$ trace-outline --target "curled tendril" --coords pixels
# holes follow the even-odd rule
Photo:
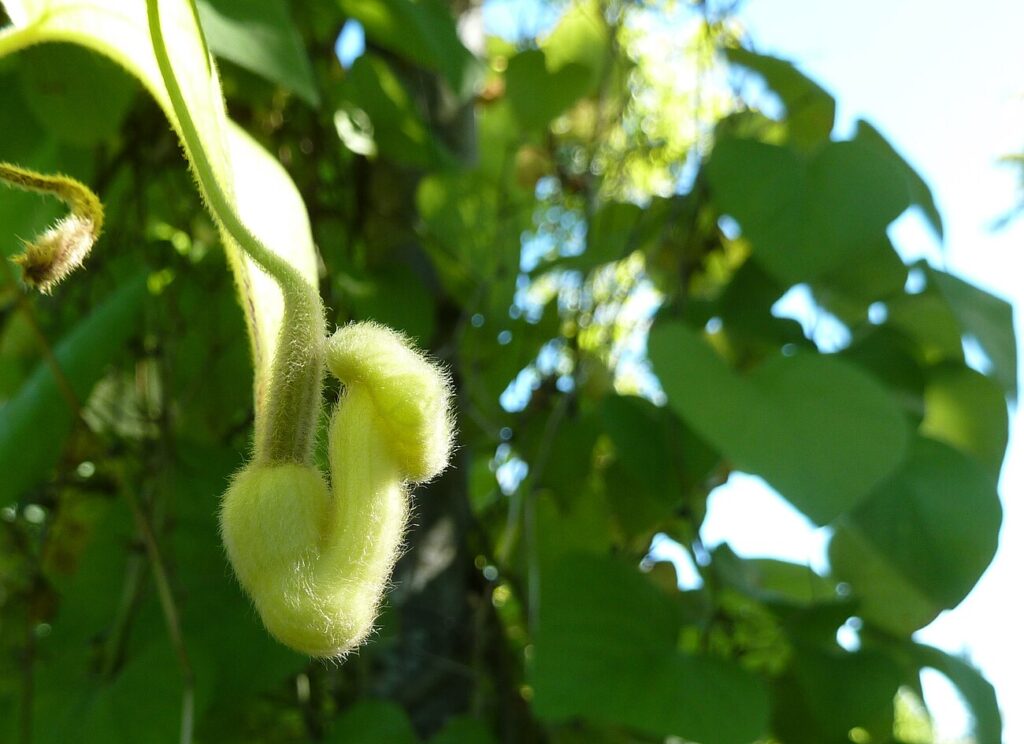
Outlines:
[[[12,259],[23,268],[23,279],[27,285],[47,294],[61,281],[82,264],[102,231],[104,216],[101,201],[87,186],[72,178],[61,175],[47,175],[7,163],[0,162],[0,180],[12,186],[57,197],[69,206],[71,212],[33,240],[24,242],[24,252]]]
[[[450,385],[446,373],[414,350],[402,336],[382,326],[363,322],[340,329],[327,343],[327,365],[345,386],[330,425],[330,489],[315,466],[297,463],[249,465],[236,476],[222,501],[221,530],[230,561],[271,634],[294,649],[319,657],[341,657],[364,641],[372,629],[378,607],[400,549],[408,512],[407,484],[430,480],[446,467],[451,447],[453,426],[450,411]]]

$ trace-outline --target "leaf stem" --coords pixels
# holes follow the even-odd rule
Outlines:
[[[156,60],[196,178],[212,213],[224,231],[257,265],[277,282],[282,292],[284,311],[265,408],[257,405],[255,461],[261,465],[291,462],[310,463],[320,407],[326,333],[322,304],[317,289],[309,284],[293,266],[266,246],[244,225],[209,160],[198,130],[192,118],[175,74],[161,25],[158,0],[147,0],[147,16]]]

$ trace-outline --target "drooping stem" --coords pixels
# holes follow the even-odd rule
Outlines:
[[[82,264],[102,232],[104,213],[100,200],[86,185],[68,176],[44,174],[6,162],[0,162],[0,181],[17,188],[53,196],[65,202],[70,207],[70,213],[33,240],[25,242],[25,252],[13,259],[23,267],[25,283],[46,293]]]
[[[162,30],[158,0],[147,0],[147,17],[156,60],[196,178],[213,215],[224,231],[257,265],[277,282],[282,292],[284,310],[267,398],[261,416],[256,420],[255,462],[261,465],[310,462],[320,405],[324,362],[324,345],[326,334],[322,304],[317,289],[309,284],[293,266],[262,243],[243,223],[208,158],[201,137],[189,110],[175,73]]]

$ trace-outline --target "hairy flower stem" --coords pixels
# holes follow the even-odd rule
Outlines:
[[[102,230],[104,219],[103,207],[98,197],[83,183],[64,175],[48,175],[5,162],[0,162],[0,180],[14,187],[53,196],[65,202],[70,207],[70,213],[33,240],[25,242],[25,252],[12,260],[22,266],[24,283],[46,293],[83,263]]]
[[[256,238],[242,222],[208,159],[199,133],[186,104],[169,55],[161,26],[158,0],[147,0],[147,16],[155,55],[183,141],[189,153],[195,177],[212,213],[225,233],[263,270],[276,280],[282,291],[284,311],[267,397],[257,410],[254,463],[264,465],[311,462],[314,439],[321,401],[326,331],[322,304],[317,289],[306,282],[296,269]]]

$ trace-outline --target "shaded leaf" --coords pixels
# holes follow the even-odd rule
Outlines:
[[[390,701],[366,699],[358,702],[340,714],[330,733],[324,740],[329,744],[379,744],[384,741],[393,744],[414,744],[419,741],[404,710],[398,705]]]
[[[429,740],[431,744],[495,744],[496,740],[484,723],[477,719],[464,716],[460,716],[450,719],[439,733]]]
[[[402,82],[387,63],[379,57],[368,54],[358,58],[353,64],[344,83],[343,92],[347,100],[365,112],[373,124],[373,139],[380,153],[402,165],[417,167],[435,167],[442,162],[442,154]]]
[[[773,690],[773,730],[782,740],[796,744],[844,744],[850,741],[849,733],[852,728],[860,728],[883,741],[891,734],[894,716],[893,701],[901,680],[899,667],[886,655],[877,651],[846,652],[838,649],[825,651],[811,646],[796,649],[789,674],[777,682]]]
[[[916,205],[922,209],[928,221],[940,239],[944,236],[943,223],[930,188],[923,179],[904,159],[882,135],[878,130],[869,123],[864,121],[857,121],[854,140],[875,147],[878,152],[891,160],[902,171],[908,186],[912,203]]]
[[[47,44],[25,50],[18,66],[24,98],[39,123],[63,141],[86,147],[93,146],[113,136],[119,129],[136,93],[136,84],[121,68],[96,53],[71,44]],[[102,106],[95,105],[98,100],[104,101]]]
[[[585,94],[590,80],[590,73],[586,68],[574,63],[567,64],[554,72],[548,70],[543,50],[535,49],[521,52],[510,59],[506,73],[506,95],[516,117],[522,126],[535,129],[543,128],[552,120]]]
[[[0,409],[0,469],[5,475],[0,481],[0,503],[16,501],[47,475],[56,464],[76,417],[59,384],[50,365],[43,361],[14,397]],[[127,340],[138,327],[139,309],[145,295],[145,278],[138,277],[118,290],[102,304],[97,307],[57,344],[53,352],[64,378],[79,401],[83,401]]]
[[[828,554],[836,577],[852,584],[854,594],[861,599],[860,614],[866,619],[896,634],[907,634],[929,623],[944,609],[955,607],[969,592],[995,555],[1002,512],[993,476],[971,458],[942,443],[918,437],[901,468],[884,481],[865,502],[838,521]]]
[[[567,10],[551,33],[541,41],[541,47],[545,52],[548,69],[556,73],[568,65],[576,65],[588,71],[586,94],[594,93],[612,62],[611,35],[603,14],[601,5],[593,0],[577,0]]]
[[[676,651],[679,617],[671,599],[631,567],[604,558],[565,557],[542,574],[542,592],[532,679],[535,711],[544,719],[560,721],[577,715],[595,721],[624,724],[652,735],[674,735],[721,744],[744,744],[759,737],[767,727],[767,696],[756,679],[733,664],[705,657],[687,656]]]
[[[431,70],[438,70],[459,98],[469,97],[481,73],[479,64],[459,39],[454,20],[445,4],[436,0],[339,0],[344,13],[362,24],[368,37],[388,51]]]

